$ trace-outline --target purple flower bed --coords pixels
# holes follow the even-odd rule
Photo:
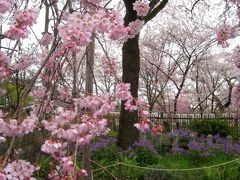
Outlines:
[[[128,148],[125,152],[127,155],[131,157],[134,156],[134,149],[139,148],[143,148],[153,153],[157,154],[157,152],[155,148],[154,147],[154,146],[150,141],[146,140],[138,140],[140,141],[136,141],[130,146]]]
[[[180,129],[176,130],[167,134],[171,137],[176,137],[177,136],[182,138],[186,138],[190,137],[194,135],[195,137],[196,133],[190,130],[186,129]]]
[[[186,149],[179,147],[179,144],[173,144],[172,147],[171,151],[173,154],[180,153],[185,153],[193,151],[201,152],[200,153],[205,156],[212,155],[216,153],[221,152],[228,154],[235,155],[239,155],[240,153],[240,144],[238,143],[232,143],[229,141],[224,137],[222,137],[218,134],[213,137],[213,142],[208,142],[208,141],[207,137],[202,137],[204,136],[199,137],[194,141],[189,142]],[[182,136],[179,137],[188,137],[190,133],[187,133],[183,131],[179,131],[176,133],[176,132],[172,134],[181,134]]]
[[[116,143],[116,138],[105,136],[107,137],[104,137],[97,142],[92,144],[91,147],[91,149],[93,152],[99,149],[104,148]]]
[[[174,154],[182,154],[186,152],[186,150],[185,149],[178,146],[173,146],[171,149],[171,153]]]

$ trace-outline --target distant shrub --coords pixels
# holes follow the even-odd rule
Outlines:
[[[194,120],[194,121],[190,123],[189,128],[193,131],[198,133],[198,135],[206,135],[210,134],[214,135],[219,134],[224,137],[225,137],[231,133],[230,128],[228,126],[227,121],[223,120],[218,120],[212,119],[202,120],[198,119],[200,120]]]

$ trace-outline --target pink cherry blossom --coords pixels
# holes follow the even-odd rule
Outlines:
[[[28,162],[24,160],[15,160],[14,162],[8,163],[4,169],[5,174],[7,179],[20,179],[18,180],[30,179],[34,172],[35,171],[38,169],[32,165]]]
[[[102,64],[104,72],[106,75],[115,75],[117,71],[117,62],[115,58],[109,59],[110,60],[103,58],[102,59]]]
[[[9,28],[9,30],[4,33],[6,37],[10,38],[8,39],[18,40],[22,38],[23,39],[27,37],[29,37],[27,36],[31,33],[27,30],[27,27],[25,26],[17,27],[19,26],[13,25]]]
[[[20,58],[19,62],[16,63],[12,65],[13,68],[17,70],[24,70],[30,66],[34,63],[34,61],[33,57],[30,56],[25,54],[22,54],[21,58]]]
[[[129,90],[130,90],[130,84],[128,83],[121,83],[117,85],[117,89],[116,96],[118,99],[123,100],[123,101],[133,97],[131,95],[131,94]]]
[[[33,8],[30,8],[25,10],[16,12],[15,17],[15,23],[12,25],[11,25],[9,30],[4,33],[9,39],[15,39],[19,40],[19,39],[23,38],[23,39],[27,37],[30,33],[27,29],[28,26],[32,26],[36,22],[39,12],[38,10]]]
[[[74,172],[74,163],[71,156],[67,157],[62,157],[60,160],[62,167],[61,171],[64,173],[71,174]]]
[[[30,8],[22,11],[17,11],[15,15],[15,17],[17,25],[26,26],[33,26],[31,25],[35,24],[39,14],[39,10],[34,8]]]
[[[57,142],[54,141],[48,140],[42,145],[41,150],[41,151],[51,155],[54,157],[64,156],[65,154],[65,148],[67,147],[67,143],[62,143],[59,141],[60,142],[55,141]]]
[[[112,40],[119,40],[124,39],[127,35],[128,31],[128,27],[127,29],[124,25],[118,24],[119,25],[114,25],[111,29],[109,36]]]
[[[0,79],[3,78],[7,77],[10,73],[10,66],[9,68],[10,64],[10,59],[7,55],[6,56],[4,52],[0,51]]]
[[[41,40],[40,39],[40,44],[43,46],[47,46],[51,43],[52,43],[54,38],[51,33],[45,32],[47,33],[43,33],[43,36]]]
[[[97,21],[96,24],[97,22],[96,27],[96,31],[103,34],[109,32],[111,29],[111,24],[112,26],[110,19],[106,17],[101,17],[103,18],[97,17],[98,18],[94,17],[96,18],[95,20]]]
[[[62,25],[58,27],[59,31],[59,35],[61,36],[64,43],[65,48],[69,49],[73,51],[78,51],[81,46],[85,46],[89,44],[91,40],[91,36],[94,28],[93,24],[91,22],[91,16],[88,14],[83,14],[76,12],[72,13],[74,14],[69,15],[65,25]]]
[[[217,38],[218,44],[222,46],[223,47],[229,46],[228,45],[226,41],[231,38],[235,37],[235,32],[234,28],[233,28],[228,25],[224,25],[218,30],[217,34]]]
[[[36,127],[38,119],[34,114],[32,114],[26,118],[20,123],[15,119],[12,119],[8,121],[4,121],[1,117],[0,120],[0,134],[1,134],[6,137],[7,135],[8,137],[15,136],[22,136],[29,133],[33,132]]]
[[[68,88],[62,88],[58,87],[57,90],[59,93],[60,97],[62,100],[66,100],[72,97],[70,96],[72,95],[70,89]]]
[[[2,14],[6,12],[11,8],[15,1],[16,0],[1,0],[0,3],[0,13],[2,13]]]
[[[138,109],[138,108],[135,101],[133,99],[129,99],[124,103],[125,109],[126,110],[132,112]]]
[[[7,180],[6,175],[0,172],[0,180]]]
[[[138,19],[129,23],[128,28],[129,30],[128,35],[127,37],[131,39],[133,38],[138,34],[139,34],[140,31],[144,24],[144,21],[138,20]]]
[[[40,87],[36,88],[34,91],[33,89],[32,95],[33,95],[35,99],[39,99],[43,98],[46,94],[46,88],[44,87]]]
[[[233,99],[233,103],[238,109],[240,106],[240,84],[239,84],[235,85],[235,87],[233,89],[233,97],[232,95]]]
[[[142,17],[146,16],[149,10],[149,6],[148,1],[144,0],[138,0],[134,2],[133,5],[133,10],[137,11],[137,15]]]
[[[239,68],[240,68],[240,47],[238,44],[238,46],[234,48],[233,57],[234,64]]]
[[[135,123],[134,126],[135,127],[141,132],[144,133],[151,131],[150,130],[149,122],[147,121],[142,121],[139,123]]]
[[[79,175],[82,176],[88,176],[88,174],[86,170],[85,169],[81,169]]]

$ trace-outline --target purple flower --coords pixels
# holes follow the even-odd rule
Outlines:
[[[139,148],[143,148],[147,150],[148,150],[153,153],[158,154],[154,147],[154,146],[150,141],[146,140],[138,140],[140,141],[136,141],[130,146],[128,148],[125,152],[127,154],[128,154],[129,157],[135,155],[133,154],[134,150],[134,149]]]
[[[107,137],[102,137],[104,138],[100,139],[101,140],[91,145],[91,149],[93,152],[99,149],[107,147],[110,145],[114,144],[116,141],[116,139],[115,138]]]
[[[188,150],[193,151],[193,150],[196,151],[202,151],[204,148],[204,144],[200,142],[194,141],[193,142],[189,142],[188,145]]]
[[[216,134],[214,137],[216,143],[221,144],[227,144],[227,139],[225,137],[221,137],[220,134]]]
[[[178,146],[173,146],[171,150],[170,150],[172,154],[182,154],[186,152],[186,150],[185,149]]]
[[[193,135],[196,135],[196,133],[190,130],[186,129],[178,129],[174,131],[167,134],[171,137],[176,137],[176,136],[180,137],[187,138]]]

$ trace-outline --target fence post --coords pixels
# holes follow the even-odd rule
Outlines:
[[[195,135],[194,134],[190,134],[189,142],[195,142]]]
[[[226,137],[227,141],[228,144],[232,144],[233,143],[233,139],[231,135],[229,135]]]
[[[177,147],[179,144],[179,136],[177,135],[178,136],[174,136],[173,142],[172,145],[173,147]]]
[[[213,135],[209,134],[207,137],[207,144],[210,145],[213,143]]]

